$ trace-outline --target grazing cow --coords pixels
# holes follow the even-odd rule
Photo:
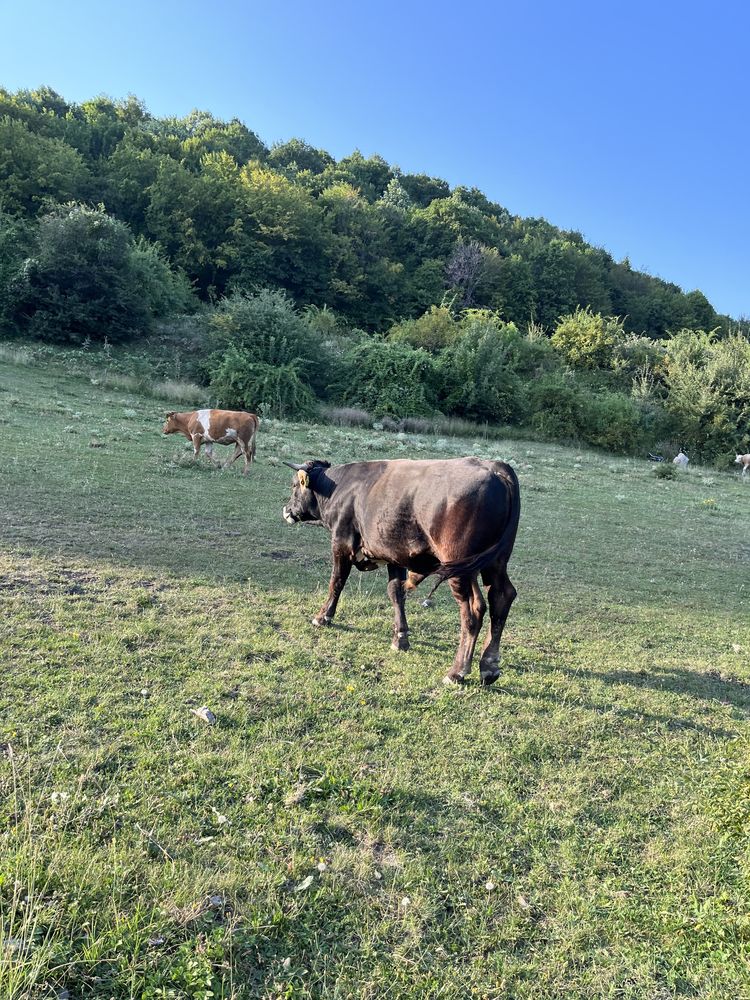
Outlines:
[[[247,476],[248,468],[255,456],[255,437],[259,424],[259,417],[249,412],[211,409],[202,409],[197,411],[167,413],[163,430],[164,434],[181,433],[193,443],[194,459],[198,459],[201,445],[205,443],[206,454],[214,466],[221,465],[213,456],[213,444],[235,445],[235,451],[223,467],[228,468],[240,455],[244,456],[243,474]]]
[[[317,626],[331,624],[338,601],[353,566],[365,572],[385,563],[388,570],[388,591],[395,613],[393,649],[408,650],[408,628],[404,607],[405,592],[435,573],[439,583],[447,579],[461,610],[461,635],[453,666],[444,680],[459,683],[468,675],[487,606],[478,582],[479,573],[487,589],[491,627],[480,661],[481,682],[490,685],[500,676],[500,643],[504,625],[516,592],[506,572],[515,539],[520,513],[519,484],[513,468],[502,462],[469,457],[449,460],[399,460],[358,462],[335,466],[317,460],[298,465],[287,462],[297,473],[289,502],[282,510],[285,521],[322,523],[331,532],[333,565],[328,597],[312,623]]]
[[[679,453],[673,460],[673,464],[674,464],[681,468],[686,469],[690,460],[681,448]]]
[[[747,473],[750,468],[750,453],[745,454],[736,454],[735,463],[742,465],[742,476],[744,477]]]

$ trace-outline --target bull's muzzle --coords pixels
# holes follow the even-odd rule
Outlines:
[[[289,524],[296,524],[296,519],[288,506],[284,506],[282,510],[282,515],[284,520]]]

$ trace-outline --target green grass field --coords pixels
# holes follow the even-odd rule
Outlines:
[[[750,997],[750,884],[747,847],[747,721],[750,708],[750,486],[732,475],[691,471],[674,482],[657,480],[649,463],[534,443],[430,438],[265,422],[249,479],[189,463],[185,442],[159,434],[165,404],[34,365],[0,367],[0,663],[0,998],[140,998],[589,998]],[[280,512],[292,475],[279,461],[469,454],[513,460],[522,484],[522,522],[510,571],[519,594],[506,628],[501,681],[486,691],[473,681],[461,689],[442,685],[458,636],[458,611],[446,586],[430,610],[410,599],[411,651],[394,654],[384,572],[352,575],[331,630],[309,626],[327,587],[330,542],[323,528],[284,525]],[[191,711],[205,704],[218,716],[210,727]]]

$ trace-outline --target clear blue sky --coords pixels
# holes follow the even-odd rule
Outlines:
[[[381,0],[377,3],[284,0],[280,2],[167,0],[112,2],[37,0],[32,5],[0,0],[0,84],[10,89],[47,84],[75,102],[103,93],[118,98],[135,93],[155,115],[182,115],[197,107],[224,118],[239,117],[268,144],[297,135],[341,158],[357,146],[366,154],[377,152],[406,171],[425,172],[480,189],[514,213],[544,217],[556,225],[580,230],[588,240],[688,290],[701,288],[720,312],[750,316],[749,84],[748,54],[750,5],[737,3],[552,0],[444,3]]]

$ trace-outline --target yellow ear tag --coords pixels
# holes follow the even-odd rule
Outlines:
[[[302,488],[305,489],[309,488],[310,482],[309,476],[307,472],[303,470],[298,470],[298,480]]]

